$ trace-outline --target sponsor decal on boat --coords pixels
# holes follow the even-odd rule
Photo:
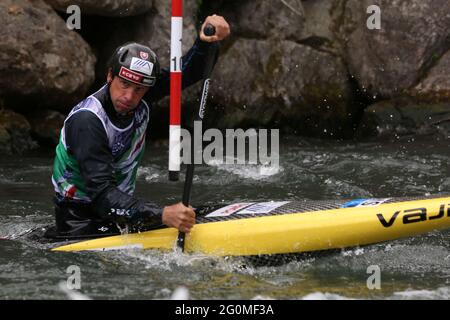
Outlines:
[[[389,198],[379,199],[371,198],[369,199],[358,199],[352,200],[341,205],[341,208],[363,207],[373,207],[378,206],[384,203],[389,200],[391,199]]]
[[[262,214],[269,213],[278,208],[290,202],[289,201],[275,202],[277,201],[272,201],[270,202],[265,202],[257,203],[244,209],[244,210],[239,211],[238,214]]]
[[[229,216],[236,212],[253,204],[255,204],[253,202],[249,203],[247,202],[245,203],[237,203],[229,205],[214,211],[205,216],[208,217],[222,217]]]

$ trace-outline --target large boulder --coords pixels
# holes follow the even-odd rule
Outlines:
[[[450,7],[447,0],[340,0],[341,5],[345,7],[345,13],[340,19],[339,28],[335,29],[335,33],[339,35],[346,52],[345,59],[349,66],[351,72],[356,78],[360,86],[371,95],[386,97],[395,97],[416,86],[425,72],[435,63],[436,59],[443,55],[450,47]],[[381,10],[381,29],[370,30],[367,26],[367,20],[370,16],[366,9],[371,5],[378,5]]]
[[[146,13],[148,11],[152,8],[152,0],[105,0],[101,1],[83,0],[44,0],[57,10],[65,12],[70,5],[76,5],[80,7],[82,14],[100,16],[119,17],[132,16]]]
[[[208,113],[208,117],[213,117],[220,128],[259,126],[281,126],[292,129],[298,134],[339,137],[348,135],[357,111],[351,101],[351,91],[346,70],[341,60],[330,54],[290,41],[241,39],[235,42],[220,60],[213,75],[213,82],[210,89],[213,102],[220,106],[217,111]]]
[[[3,0],[0,4],[0,17],[3,29],[0,35],[0,71],[2,75],[0,79],[0,96],[4,97],[6,101],[13,101],[15,105],[21,104],[26,107],[32,102],[33,107],[46,106],[65,108],[75,103],[84,96],[94,79],[94,70],[95,58],[89,47],[78,34],[67,29],[65,22],[46,4],[41,0]]]

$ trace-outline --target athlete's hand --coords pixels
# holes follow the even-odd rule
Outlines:
[[[200,39],[203,41],[207,42],[211,42],[220,41],[226,38],[230,33],[230,27],[226,20],[221,16],[215,15],[210,16],[207,17],[200,30]],[[210,24],[214,26],[216,31],[214,35],[210,36],[206,36],[204,33],[204,29],[207,24]]]
[[[180,231],[186,233],[190,232],[195,223],[195,213],[192,207],[185,207],[181,202],[174,205],[166,206],[163,211],[162,218],[162,222],[169,227],[173,227],[178,229]]]

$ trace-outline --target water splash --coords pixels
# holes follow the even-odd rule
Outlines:
[[[208,165],[215,167],[219,170],[228,172],[233,174],[241,178],[250,179],[257,181],[261,180],[265,180],[276,175],[277,175],[285,170],[281,166],[261,165],[251,165],[247,164],[243,165],[235,164],[225,164],[221,162],[215,161],[209,161]]]

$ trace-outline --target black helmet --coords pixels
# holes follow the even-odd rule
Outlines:
[[[111,68],[112,74],[114,76],[118,76],[128,81],[145,86],[154,86],[160,72],[160,66],[156,55],[149,47],[136,43],[128,43],[121,46],[114,53],[109,62],[109,68]]]

